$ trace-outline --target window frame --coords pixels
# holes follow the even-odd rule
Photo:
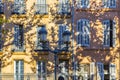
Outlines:
[[[24,48],[24,26],[23,25],[16,24],[14,25],[14,41],[13,41],[13,51],[24,51],[26,49]],[[22,45],[22,46],[19,46],[19,45]],[[20,30],[22,30],[21,32]],[[20,35],[20,34],[22,34]],[[16,38],[16,37],[18,37]],[[20,43],[22,43],[20,44]],[[20,38],[21,37],[21,38]],[[19,38],[20,38],[20,39]],[[21,47],[21,48],[20,48]]]
[[[14,61],[14,78],[16,80],[20,79],[21,80],[21,79],[24,79],[24,61],[23,60],[16,60]],[[17,65],[17,62],[18,62],[18,65]],[[23,63],[21,64],[21,63]],[[16,68],[18,68],[16,69]],[[21,73],[21,72],[23,72]],[[17,70],[18,70],[18,71]],[[21,71],[22,70],[22,71]]]
[[[37,77],[38,79],[37,80],[39,80],[39,77],[40,79],[42,78],[42,79],[45,79],[46,80],[47,77],[46,74],[47,74],[46,62],[45,61],[37,61],[37,68],[36,68],[37,70],[36,70],[37,71],[36,73],[37,73]],[[40,67],[40,70],[43,70],[42,68],[44,68],[44,72],[42,72],[41,71],[39,72],[39,67]],[[44,63],[45,65],[42,65],[42,63]],[[42,67],[40,67],[42,65]],[[39,73],[41,74],[39,75]],[[42,73],[43,75],[41,75]],[[41,63],[41,62],[43,62]],[[39,62],[40,62],[40,63]],[[39,64],[40,64],[40,65]]]
[[[116,22],[114,20],[105,20],[102,23],[103,24],[103,45],[104,47],[115,47],[116,46]],[[105,40],[105,37],[107,34],[105,34],[106,31],[105,31],[105,27],[107,23],[107,27],[108,27],[107,33],[108,32],[108,40]],[[111,39],[112,39],[112,42],[111,42]],[[105,44],[105,42],[107,43]],[[108,41],[108,42],[105,41]],[[111,37],[113,37],[111,38]],[[112,25],[112,26],[111,26]]]
[[[105,1],[105,0],[103,0],[103,5],[104,5],[104,8],[116,8],[117,3],[116,3],[116,0],[113,1],[113,0],[107,0]],[[114,3],[113,3],[114,2]],[[114,4],[114,5],[113,5]]]
[[[77,0],[77,8],[89,8],[90,6],[90,2],[89,4],[90,0]],[[83,4],[83,2],[84,2],[84,3]]]
[[[76,36],[77,40],[77,44],[78,46],[89,47],[90,45],[90,21],[86,19],[81,19],[77,21],[77,29],[76,27],[77,31],[76,29],[77,33],[77,38]],[[88,37],[83,36],[86,35]],[[79,43],[79,41],[80,41],[80,42]],[[87,43],[86,44],[86,42],[87,42]]]

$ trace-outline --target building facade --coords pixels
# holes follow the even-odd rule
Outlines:
[[[1,62],[0,69],[0,76],[1,80],[9,80],[7,79],[14,80],[54,80],[54,70],[56,66],[57,70],[57,80],[68,80],[72,80],[72,75],[77,75],[76,80],[120,80],[120,71],[119,73],[120,67],[120,44],[119,35],[120,31],[119,26],[120,12],[119,14],[120,2],[117,0],[0,0],[0,17],[1,21],[0,34],[0,58]],[[63,41],[63,33],[67,30],[74,34],[71,37],[71,42],[69,46],[69,50],[65,52],[64,48],[67,47]],[[53,50],[57,48],[62,51],[56,55],[56,59],[57,65],[55,65],[54,54],[49,50]],[[47,36],[42,37],[48,41],[42,41],[41,43],[41,38],[40,34],[43,30],[47,32]],[[74,5],[71,4],[74,3]]]

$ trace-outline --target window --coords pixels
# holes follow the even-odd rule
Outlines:
[[[46,3],[46,0],[37,0],[36,5],[36,9],[35,7],[36,11],[36,14],[43,14],[48,13],[47,9],[48,7]]]
[[[97,79],[100,80],[104,80],[104,67],[103,63],[98,62],[97,65]]]
[[[21,25],[15,25],[14,28],[14,50],[17,51],[23,51],[24,49],[24,45],[23,32],[23,26]]]
[[[89,46],[90,42],[89,44],[90,40],[90,25],[89,21],[85,19],[82,19],[78,21],[77,24],[77,34],[78,32],[77,37],[77,44],[81,46]]]
[[[111,63],[109,64],[105,64],[104,67],[104,80],[116,80],[116,70],[115,72],[116,68],[115,64]]]
[[[77,7],[80,8],[89,8],[89,0],[77,0]]]
[[[89,80],[89,76],[90,68],[89,64],[80,64],[79,67],[78,72],[79,70],[79,74],[77,75],[79,75],[79,79],[77,80]]]
[[[23,0],[14,0],[14,3],[12,8],[13,12],[13,13],[18,14],[24,14],[25,12],[25,1]]]
[[[37,71],[38,79],[36,80],[46,80],[46,66],[45,62],[41,61],[38,61],[37,64]]]
[[[60,25],[59,26],[59,36],[58,34],[59,38],[59,42],[58,45],[59,43],[59,48],[61,48],[65,47],[64,43],[63,42],[63,35],[62,35],[64,31],[69,27],[63,24],[62,24]]]
[[[70,71],[68,71],[69,67],[69,61],[67,60],[59,60],[59,69],[58,80],[68,80],[69,74],[68,72]]]
[[[111,20],[105,20],[104,22],[103,20],[104,33],[104,46],[113,47],[115,47],[116,33],[116,31],[115,22]]]
[[[4,5],[2,1],[3,0],[0,0],[0,13],[3,13],[4,8],[3,10],[4,7]]]
[[[69,0],[59,0],[58,9],[58,13],[61,14],[66,14],[70,13],[70,9]]]
[[[44,26],[38,26],[37,29],[37,37],[36,48],[40,50],[48,50],[48,47],[49,43],[48,42],[44,43],[40,42],[40,35],[39,34],[40,30],[46,30],[46,27]],[[45,36],[44,38],[46,38]]]
[[[105,8],[116,8],[116,0],[103,0],[103,4]]]
[[[18,61],[14,61],[14,80],[24,80],[24,62],[21,60],[16,60]]]

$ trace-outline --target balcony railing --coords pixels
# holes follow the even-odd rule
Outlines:
[[[9,74],[0,74],[0,80],[47,80],[45,78],[47,77],[42,77],[37,74],[25,74],[21,76],[22,75],[11,74],[13,73]],[[19,77],[16,77],[17,76]]]
[[[48,41],[46,42],[40,43],[42,42],[37,43],[35,47],[35,51],[48,51],[49,49],[49,42]]]
[[[16,4],[13,4],[11,8],[12,8],[12,13],[15,14],[24,14],[25,12],[25,4],[21,4],[20,3]]]
[[[58,13],[61,14],[70,14],[70,4],[66,3],[68,4],[58,4]]]
[[[24,45],[24,43],[15,43],[14,41],[14,44],[12,48],[12,51],[17,52],[21,52],[25,50]]]
[[[48,5],[46,4],[36,4],[35,7],[35,13],[38,14],[47,14],[48,12]]]

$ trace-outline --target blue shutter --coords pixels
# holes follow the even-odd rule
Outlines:
[[[104,68],[103,63],[99,62],[97,64],[97,79],[100,80],[104,80]]]
[[[105,20],[104,22],[103,20],[104,33],[104,46],[110,46],[110,20]]]
[[[64,31],[65,31],[67,26],[62,24],[60,25],[59,26],[59,45],[62,45],[63,43],[63,36],[62,35]]]
[[[84,46],[89,46],[90,38],[90,25],[88,20],[85,20],[84,25],[85,38],[84,44],[86,45]]]

